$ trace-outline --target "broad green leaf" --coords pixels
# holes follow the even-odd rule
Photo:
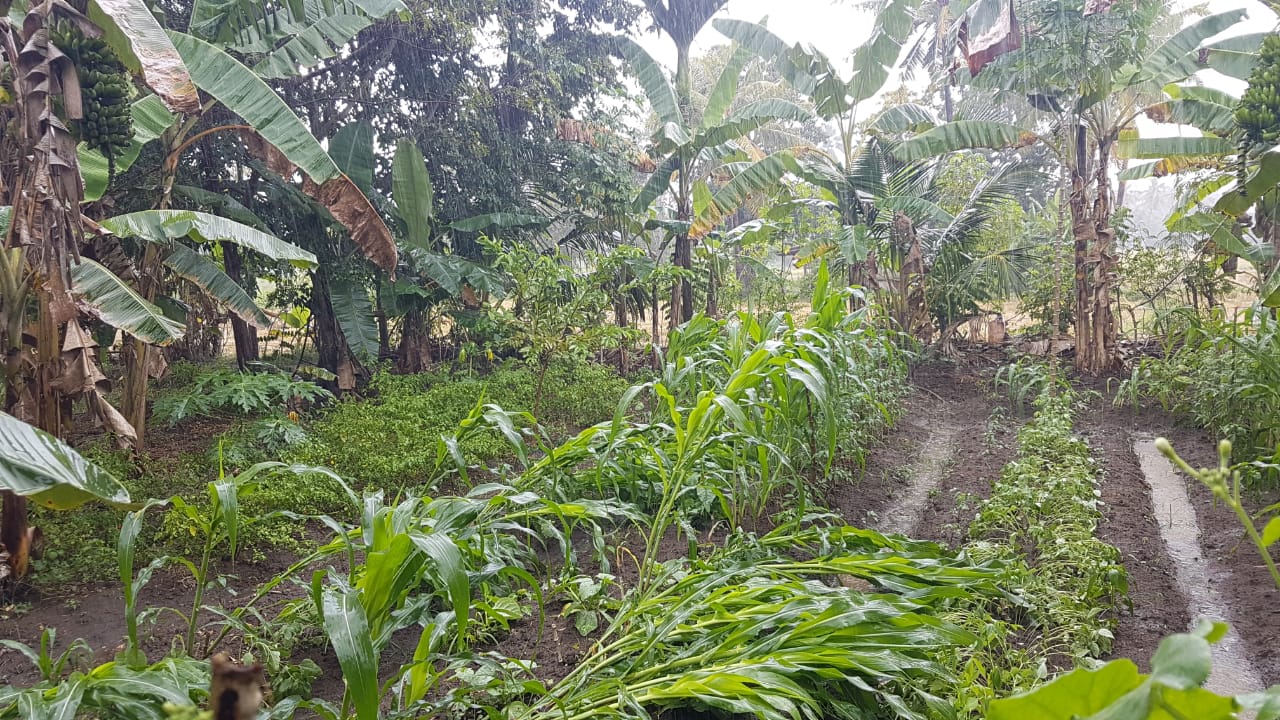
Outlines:
[[[1264,154],[1256,164],[1256,170],[1246,179],[1243,195],[1238,187],[1222,196],[1215,205],[1215,209],[1233,216],[1239,216],[1245,213],[1264,195],[1275,190],[1280,183],[1280,152],[1271,151]]]
[[[1166,637],[1161,642],[1152,660],[1152,680],[1161,684],[1181,690],[1185,690],[1198,687],[1208,678],[1211,668],[1211,652],[1209,644],[1206,639],[1194,635],[1181,633]]]
[[[373,192],[374,166],[374,132],[372,127],[367,121],[359,121],[342,126],[329,141],[329,155],[341,171],[367,196]]]
[[[72,292],[80,297],[91,313],[107,324],[120,329],[150,344],[166,345],[182,337],[185,331],[185,326],[166,317],[161,309],[146,300],[110,271],[93,260],[84,257],[72,270]]]
[[[876,8],[874,24],[870,38],[855,51],[853,62],[853,75],[848,85],[848,92],[855,104],[871,98],[881,90],[889,77],[890,70],[896,65],[903,45],[910,35],[914,20],[913,13],[920,0],[885,0]]]
[[[897,135],[909,132],[918,133],[931,129],[936,126],[937,122],[933,115],[926,107],[912,103],[904,103],[887,108],[878,114],[870,123],[870,129],[882,133]]]
[[[632,204],[633,211],[640,213],[647,212],[654,201],[670,190],[673,175],[680,169],[680,159],[678,155],[674,154],[666,157],[642,187]]]
[[[1158,159],[1177,156],[1223,156],[1235,152],[1235,145],[1230,139],[1218,137],[1170,137],[1166,138],[1150,138],[1122,139],[1117,142],[1115,148],[1117,157],[1135,159]]]
[[[1230,77],[1247,81],[1258,61],[1260,45],[1268,33],[1262,32],[1229,37],[1207,45],[1206,62],[1207,66]]]
[[[732,40],[750,49],[763,59],[773,62],[784,80],[802,95],[813,95],[818,81],[809,70],[820,64],[814,54],[796,46],[789,46],[779,37],[760,24],[730,19],[716,19],[711,23],[715,29]]]
[[[12,206],[0,206],[0,237],[4,237],[7,236],[12,215]]]
[[[1008,698],[992,700],[986,720],[1072,720],[1091,716],[1109,706],[1117,700],[1142,685],[1143,678],[1134,662],[1127,660],[1116,660],[1095,669],[1078,668],[1028,692]]]
[[[176,122],[177,116],[170,112],[157,95],[148,95],[131,103],[131,112],[134,134],[129,147],[114,161],[117,174],[127,170],[136,160],[145,145],[157,139]],[[85,186],[85,202],[101,199],[107,188],[109,170],[107,159],[100,152],[81,143],[77,149],[81,173]]]
[[[259,76],[270,79],[291,77],[319,65],[323,60],[336,56],[337,52],[363,30],[372,24],[372,19],[364,14],[338,13],[322,18],[295,35],[286,43],[269,54],[252,68]]]
[[[1280,540],[1280,517],[1274,517],[1266,525],[1262,534],[1262,541],[1263,545],[1268,547]]]
[[[671,123],[681,127],[685,126],[685,121],[680,111],[675,91],[668,79],[666,72],[658,62],[639,44],[627,37],[615,37],[619,52],[642,87],[654,111],[661,123]]]
[[[104,30],[104,38],[129,69],[141,72],[146,82],[165,102],[171,110],[191,114],[197,113],[201,110],[198,94],[184,61],[144,0],[90,0],[88,17]]]
[[[412,139],[402,138],[397,143],[392,169],[392,196],[399,214],[406,224],[409,243],[423,249],[430,248],[431,221],[434,215],[434,191],[422,153]]]
[[[722,215],[732,212],[742,205],[753,194],[772,191],[786,174],[795,168],[795,159],[787,152],[779,152],[768,156],[740,171],[714,195],[714,205]]]
[[[318,265],[314,254],[281,240],[271,234],[231,220],[206,213],[186,210],[146,210],[108,218],[100,223],[103,227],[118,235],[135,236],[154,243],[168,245],[172,239],[185,237],[202,242],[228,242],[256,252],[274,260],[285,260],[298,267],[312,268]]]
[[[354,705],[357,720],[378,720],[379,710],[378,658],[373,646],[373,641],[366,615],[357,591],[353,589],[325,588],[322,593],[322,614],[323,626],[338,659],[347,693]]]
[[[729,59],[708,96],[701,123],[702,129],[707,129],[721,123],[736,97],[738,87],[743,69],[754,56],[749,48],[736,44]]]
[[[1218,158],[1194,157],[1174,157],[1164,158],[1155,162],[1134,165],[1124,170],[1118,175],[1118,179],[1124,181],[1136,180],[1154,177],[1162,177],[1183,172],[1198,170],[1219,165]]]
[[[913,162],[964,149],[987,148],[996,149],[1033,144],[1038,140],[1036,134],[1013,125],[990,121],[969,121],[961,120],[943,124],[922,133],[900,144],[893,150],[893,154],[902,162]]]
[[[812,118],[809,112],[789,101],[778,99],[767,99],[748,104],[731,114],[723,123],[700,132],[692,143],[697,149],[719,145],[740,138],[770,122],[777,121],[787,121],[802,122]]]
[[[517,213],[496,212],[471,217],[456,221],[449,225],[452,229],[464,232],[480,232],[492,229],[501,230],[542,227],[548,223],[547,219],[541,216]]]
[[[232,279],[210,259],[197,253],[183,245],[174,243],[162,262],[178,275],[198,286],[211,297],[243,320],[261,329],[270,327],[270,320],[241,286]]]
[[[190,70],[195,84],[242,118],[257,132],[318,185],[341,176],[341,172],[307,126],[269,86],[252,71],[220,49],[196,37],[170,30],[169,35]]]
[[[1129,83],[1134,84],[1153,81],[1161,86],[1190,76],[1200,69],[1198,58],[1198,50],[1202,42],[1233,26],[1247,14],[1244,9],[1236,9],[1199,19],[1176,33],[1153,51],[1144,61]]]
[[[184,197],[200,207],[216,209],[218,215],[268,233],[267,225],[260,218],[239,202],[226,193],[213,192],[197,186],[181,185],[175,185],[174,190],[177,195]]]
[[[0,413],[0,488],[24,496],[45,507],[61,510],[74,508],[86,502],[97,500],[119,507],[128,507],[130,503],[129,493],[112,474],[88,460],[60,440],[5,413]]]
[[[352,281],[339,281],[332,284],[330,296],[336,318],[349,347],[357,358],[365,362],[377,360],[380,346],[377,326],[368,292],[363,283]]]
[[[1190,125],[1205,133],[1221,136],[1229,134],[1235,128],[1234,115],[1234,105],[1225,105],[1201,99],[1186,97],[1169,100],[1149,106],[1144,111],[1147,117],[1158,122]]]

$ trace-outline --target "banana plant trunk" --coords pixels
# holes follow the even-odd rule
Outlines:
[[[237,365],[241,370],[246,369],[247,365],[260,359],[260,350],[256,328],[233,313],[230,318],[234,339]],[[243,259],[238,247],[232,243],[221,243],[226,274],[238,285],[244,287]]]
[[[428,369],[432,361],[429,343],[430,335],[423,309],[414,308],[407,311],[402,321],[400,344],[397,353],[397,371],[406,374],[420,373]]]
[[[1088,147],[1083,126],[1078,134],[1076,160],[1072,173],[1070,204],[1074,241],[1074,300],[1076,343],[1075,366],[1078,372],[1096,376],[1114,370],[1118,360],[1116,351],[1117,335],[1112,302],[1113,289],[1116,281],[1116,262],[1111,250],[1115,232],[1110,225],[1111,207],[1109,169],[1111,138],[1105,137],[1097,140],[1096,149]],[[1084,157],[1095,163],[1091,174]]]
[[[675,239],[673,263],[675,267],[685,270],[692,270],[692,243],[687,226],[692,220],[692,184],[690,175],[693,159],[682,154],[679,171],[679,191],[677,199],[677,219],[686,225]],[[690,44],[677,40],[677,59],[676,88],[679,108],[687,126],[692,126],[692,93],[690,63]],[[679,277],[674,282],[670,322],[673,329],[680,324],[691,319],[693,315],[693,288],[689,277]]]

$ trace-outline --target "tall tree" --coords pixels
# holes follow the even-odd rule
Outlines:
[[[1029,127],[962,119],[926,131],[899,146],[897,156],[908,161],[962,148],[1027,146],[1039,143],[1057,150],[1068,181],[1075,279],[1073,303],[1077,370],[1096,375],[1115,368],[1117,331],[1111,307],[1116,275],[1111,217],[1114,206],[1111,172],[1117,142],[1142,111],[1145,98],[1156,96],[1165,85],[1183,80],[1205,67],[1200,57],[1211,55],[1214,48],[1203,43],[1238,22],[1245,14],[1241,9],[1205,17],[1167,35],[1159,31],[1170,24],[1168,3],[1158,0],[1113,5],[1108,11],[1088,13],[1083,1],[1033,0],[1020,6],[1022,21],[1038,30],[1019,47],[994,60],[971,81],[976,86],[990,89],[1007,102],[1028,103],[1039,112]],[[999,0],[980,0],[979,5]]]
[[[674,88],[675,108],[684,127],[695,127],[697,120],[693,99],[690,49],[697,34],[725,4],[728,0],[643,0],[657,27],[671,38],[675,45],[677,61]],[[679,188],[675,192],[677,221],[688,224],[693,218],[693,185],[690,171],[695,158],[686,152],[676,152]],[[674,282],[670,312],[673,323],[684,322],[693,317],[693,287],[688,278],[682,276]],[[679,269],[692,270],[692,247],[689,229],[681,229],[675,234],[673,250],[673,264]],[[664,123],[671,123],[675,118],[662,116],[660,111],[660,117]]]

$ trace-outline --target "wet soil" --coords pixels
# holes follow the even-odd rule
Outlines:
[[[1162,522],[1168,521],[1152,510],[1150,493],[1132,445],[1140,438],[1167,437],[1181,456],[1195,466],[1217,465],[1216,441],[1200,429],[1190,428],[1157,407],[1116,408],[1106,396],[1093,398],[1087,410],[1077,414],[1076,428],[1090,443],[1103,467],[1104,523],[1098,528],[1101,537],[1121,550],[1129,579],[1133,613],[1121,615],[1113,655],[1133,658],[1145,670],[1163,635],[1185,631],[1193,621],[1185,594],[1179,589],[1176,569],[1160,532]],[[1231,510],[1214,503],[1211,493],[1204,486],[1182,477],[1200,527],[1200,550],[1209,562],[1210,577],[1226,606],[1224,616],[1243,638],[1254,665],[1266,685],[1280,682],[1280,595]],[[1251,493],[1246,501],[1255,511],[1276,500],[1277,493]]]
[[[908,530],[913,536],[957,546],[962,543],[978,501],[989,496],[992,484],[1016,451],[1016,431],[1026,419],[1011,416],[990,391],[988,375],[974,369],[946,364],[929,364],[913,372],[914,391],[904,402],[902,417],[870,452],[860,477],[846,486],[833,489],[827,501],[850,523],[888,531]],[[900,520],[898,506],[923,489],[923,502],[916,508],[914,520]]]

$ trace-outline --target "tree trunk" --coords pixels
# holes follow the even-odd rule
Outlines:
[[[260,350],[256,328],[233,313],[230,318],[234,338],[237,364],[240,369],[245,370],[247,365],[260,359]],[[238,246],[232,243],[222,243],[223,258],[227,274],[237,285],[244,287],[243,274],[243,261]],[[250,296],[256,294],[250,291]]]
[[[323,263],[312,274],[312,291],[310,301],[310,307],[315,330],[315,335],[319,366],[335,374],[339,372],[343,351],[343,340],[331,303],[329,289],[329,279]],[[336,384],[331,381],[324,381],[329,390],[336,390]]]
[[[718,317],[719,313],[718,302],[718,276],[715,261],[711,260],[708,265],[708,279],[706,303],[706,307],[705,311],[707,316],[714,318]]]
[[[419,373],[427,370],[432,361],[429,343],[430,332],[426,326],[423,310],[415,308],[407,312],[403,319],[397,361],[397,371],[406,374]]]
[[[690,63],[690,42],[683,42],[676,37],[677,53],[676,90],[679,108],[687,126],[693,127],[692,91]],[[691,319],[693,315],[693,285],[687,277],[681,277],[675,281],[673,289],[670,324],[673,329],[680,324]],[[692,219],[692,186],[690,174],[692,167],[692,158],[682,156],[679,171],[679,189],[677,197],[677,220],[688,224]],[[675,238],[673,264],[676,268],[692,270],[692,242],[686,229]]]
[[[136,441],[133,447],[135,454],[145,449],[149,374],[149,354],[152,350],[144,341],[126,336],[121,355],[124,368],[124,380],[122,392],[122,414],[133,427],[136,433]],[[138,274],[138,294],[149,302],[155,302],[159,284],[158,279],[161,272],[159,248],[149,242],[144,251]]]
[[[1107,137],[1098,141],[1095,167],[1092,182],[1086,177],[1088,167],[1083,167],[1080,158],[1094,154],[1084,141],[1083,127],[1077,142],[1076,166],[1073,170],[1070,204],[1073,226],[1075,274],[1074,298],[1076,341],[1075,367],[1079,372],[1096,376],[1114,369],[1117,363],[1116,348],[1116,329],[1111,301],[1115,275],[1115,260],[1110,251],[1114,233],[1109,223],[1111,210],[1108,172],[1110,141]]]

